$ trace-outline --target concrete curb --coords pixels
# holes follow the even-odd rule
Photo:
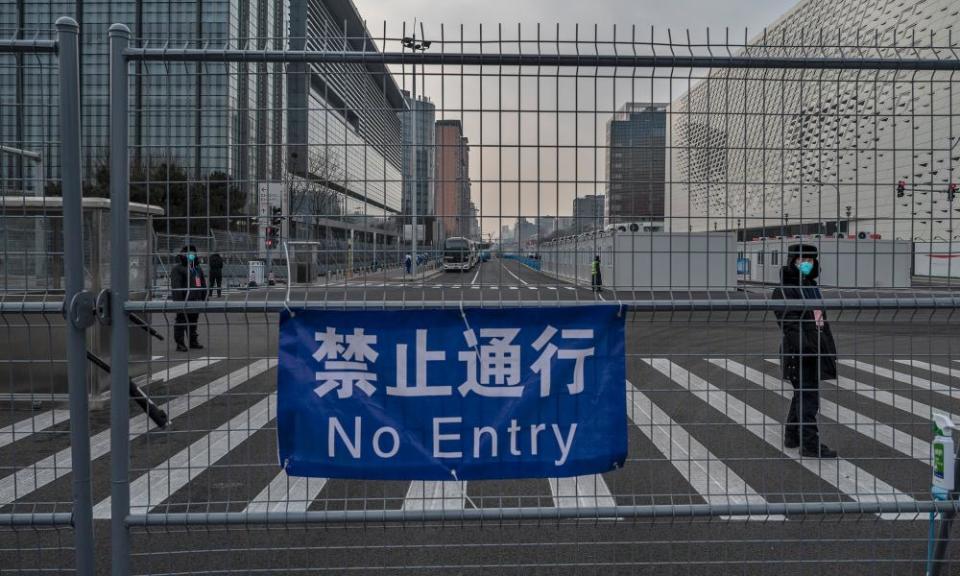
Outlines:
[[[417,283],[434,278],[444,273],[443,268],[439,268],[427,273],[409,277],[406,275],[390,279],[390,281],[397,281],[407,283]]]

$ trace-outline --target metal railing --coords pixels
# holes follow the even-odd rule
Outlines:
[[[935,412],[960,413],[953,325],[960,301],[948,274],[941,285],[916,275],[915,260],[925,254],[952,259],[953,197],[932,195],[957,179],[958,56],[951,36],[924,44],[877,38],[683,42],[628,39],[529,39],[438,38],[431,51],[404,52],[402,38],[326,34],[257,39],[244,46],[179,47],[133,37],[125,25],[109,29],[109,103],[110,289],[94,301],[83,291],[80,219],[80,146],[75,123],[61,129],[67,303],[3,294],[3,318],[70,312],[70,463],[41,478],[42,458],[33,463],[32,484],[3,507],[73,474],[73,512],[0,513],[6,526],[74,526],[77,573],[92,573],[93,551],[109,548],[111,573],[430,572],[624,572],[668,566],[679,572],[769,570],[760,563],[899,572],[925,563],[926,514],[953,515],[960,505],[930,498],[928,419]],[[625,467],[606,474],[524,482],[380,482],[288,477],[276,462],[276,350],[278,314],[291,308],[325,310],[481,309],[581,306],[617,303],[626,317],[630,452]],[[788,445],[790,398],[801,386],[787,375],[782,345],[783,314],[795,314],[801,326],[829,317],[837,342],[835,378],[817,378],[820,429],[841,457],[821,460]],[[164,261],[157,274],[174,275],[182,244],[222,253],[227,266],[262,264],[284,278],[282,286],[229,285],[220,299],[196,285],[197,299],[173,300],[170,281],[143,295],[131,282],[130,261]],[[110,419],[89,441],[83,329],[95,313],[110,332]],[[62,20],[59,39],[40,48],[60,55],[61,119],[79,118],[75,27]],[[789,298],[782,293],[794,243],[816,244],[823,259],[822,291]],[[490,257],[463,271],[443,272],[444,239],[461,236],[485,245]],[[156,250],[129,237],[132,201],[163,210],[152,225],[162,241]],[[130,361],[131,336],[146,324],[165,340],[155,359]],[[171,419],[156,429],[129,402],[140,386]],[[600,191],[625,204],[609,205],[606,216],[578,214],[581,199]],[[402,206],[427,190],[433,204],[412,219]],[[664,205],[631,199],[657,181]],[[416,73],[426,107],[400,91]],[[664,162],[639,174],[616,172],[659,155]],[[429,123],[428,138],[404,136],[404,125]],[[92,519],[110,524],[110,536],[93,542]],[[896,188],[905,171],[930,187]],[[91,488],[91,464],[104,476],[109,452],[109,480]],[[958,551],[931,564],[949,571]],[[659,125],[659,139],[630,136]],[[405,255],[430,257],[405,271]],[[917,251],[915,242],[946,244]],[[291,209],[294,194],[310,200]],[[903,548],[879,551],[892,539]],[[26,50],[19,40],[0,48]],[[203,253],[205,275],[216,274]],[[297,282],[297,262],[309,278]]]

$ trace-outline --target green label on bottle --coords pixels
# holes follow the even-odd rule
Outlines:
[[[933,470],[935,478],[944,479],[944,446],[941,444],[934,444],[933,449]]]

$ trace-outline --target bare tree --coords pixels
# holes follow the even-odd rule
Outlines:
[[[339,162],[325,151],[310,150],[305,173],[288,171],[289,212],[292,219],[305,218],[311,235],[314,227],[310,223],[316,219],[342,216],[344,211],[344,195],[346,172]]]

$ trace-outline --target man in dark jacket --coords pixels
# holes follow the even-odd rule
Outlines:
[[[795,389],[787,418],[783,444],[788,448],[800,447],[802,457],[836,458],[837,453],[820,442],[817,418],[819,407],[819,380],[837,378],[836,345],[824,312],[818,309],[795,308],[775,312],[783,334],[780,351],[783,376]],[[788,247],[788,262],[781,270],[781,286],[774,290],[772,298],[792,300],[818,299],[822,297],[816,281],[820,270],[817,247],[809,244],[796,244]]]
[[[195,245],[183,246],[177,257],[178,262],[171,271],[171,279],[172,299],[179,302],[204,301],[207,297],[207,287],[206,280],[200,265],[200,261]],[[195,312],[178,312],[176,316],[174,331],[174,338],[179,352],[185,352],[189,350],[184,343],[184,334],[189,330],[189,348],[196,349],[202,349],[198,336],[198,322],[199,314]]]
[[[215,288],[217,292],[217,297],[222,297],[222,285],[223,259],[219,253],[213,253],[210,257],[209,263],[210,273],[210,289],[211,295]]]

